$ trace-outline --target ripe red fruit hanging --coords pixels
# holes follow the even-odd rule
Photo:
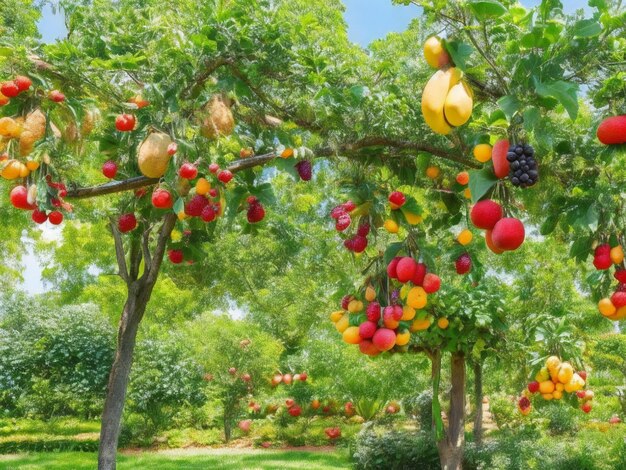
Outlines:
[[[213,206],[209,204],[202,210],[201,217],[203,221],[208,223],[211,222],[216,219],[217,215],[217,214]]]
[[[397,321],[400,321],[402,317],[404,312],[402,307],[398,305],[394,305],[393,307],[392,305],[392,318]]]
[[[506,140],[500,140],[495,143],[492,150],[492,159],[494,170],[495,176],[499,179],[505,178],[509,175],[510,169],[510,164],[506,157],[509,147],[509,141],[505,139]]]
[[[353,243],[353,247],[352,251],[356,253],[361,253],[367,248],[368,242],[367,238],[362,236],[357,235],[352,239]]]
[[[359,325],[359,334],[360,338],[365,339],[369,339],[373,337],[378,327],[377,323],[373,321],[365,321]]]
[[[178,173],[180,177],[186,179],[191,180],[197,177],[198,171],[195,165],[191,163],[184,163],[180,168]]]
[[[340,232],[345,230],[350,226],[351,222],[351,218],[349,214],[345,213],[342,214],[342,215],[337,218],[335,225],[335,229]]]
[[[616,308],[618,309],[624,306],[626,306],[626,292],[616,291],[611,297],[611,301],[615,307]]]
[[[45,211],[40,211],[39,209],[35,209],[32,214],[31,217],[34,222],[38,224],[42,224],[46,222],[48,220],[48,216],[46,215]]]
[[[330,217],[336,220],[337,219],[341,216],[345,214],[347,214],[346,211],[342,205],[334,207],[330,213]]]
[[[310,181],[312,177],[312,166],[310,161],[306,160],[302,160],[295,165],[295,167],[302,181]]]
[[[423,263],[417,263],[415,273],[411,281],[415,286],[422,286],[425,277],[427,273],[427,268],[425,264]]]
[[[360,224],[357,230],[357,235],[365,237],[369,234],[370,230],[370,226],[369,224],[365,222]]]
[[[61,212],[57,211],[52,211],[48,216],[48,218],[49,222],[53,225],[58,225],[62,223],[63,221],[63,215]]]
[[[487,246],[492,252],[496,254],[500,254],[504,253],[504,250],[502,250],[496,247],[493,242],[492,235],[492,231],[488,229],[485,233],[485,241]]]
[[[497,222],[492,231],[491,237],[495,247],[502,250],[515,250],[521,246],[525,238],[525,231],[523,223],[519,220],[515,218],[503,218]]]
[[[493,229],[496,223],[502,218],[503,214],[502,207],[497,203],[491,200],[483,200],[476,203],[472,208],[470,215],[472,223],[478,228],[489,230]]]
[[[460,275],[464,275],[470,271],[472,266],[471,258],[468,253],[464,253],[458,257],[455,263],[456,272]]]
[[[397,278],[399,282],[404,283],[408,282],[412,279],[415,274],[417,268],[417,264],[413,258],[409,257],[403,257],[398,261],[396,268],[396,272]]]
[[[32,83],[32,82],[29,77],[23,76],[17,76],[14,81],[20,93],[27,90],[31,87]]]
[[[378,322],[381,316],[381,307],[379,303],[377,302],[372,302],[367,306],[366,311],[366,315],[368,320],[372,322]],[[345,308],[346,310],[347,308],[347,304]],[[363,337],[362,334],[361,337]]]
[[[125,233],[129,232],[133,230],[137,227],[137,220],[134,213],[128,213],[121,216],[118,220],[118,228],[120,232]]]
[[[0,93],[1,93],[5,96],[10,98],[14,97],[18,95],[20,91],[18,85],[13,81],[8,81],[1,84],[0,89]]]
[[[577,372],[580,377],[586,382],[587,378],[587,372],[583,370]]]
[[[359,344],[359,348],[360,352],[366,355],[370,356],[374,356],[379,355],[381,351],[376,347],[372,341],[367,339],[363,339]]]
[[[214,174],[216,174],[219,170],[219,165],[216,163],[211,163],[209,166],[209,171]]]
[[[540,387],[540,386],[539,382],[535,381],[529,383],[527,389],[528,387],[529,392],[533,393],[537,393],[539,391]]]
[[[160,209],[169,209],[173,207],[173,199],[170,192],[164,189],[156,188],[152,194],[151,201],[154,207]]]
[[[28,204],[28,189],[24,186],[19,185],[12,189],[10,193],[10,201],[13,206],[18,209],[25,210],[33,210],[37,207],[36,204]]]
[[[614,276],[616,280],[622,284],[626,284],[626,269],[619,269],[615,271]]]
[[[200,217],[203,210],[209,203],[208,199],[204,196],[200,195],[194,195],[192,199],[185,204],[185,214],[192,217]]]
[[[341,306],[343,310],[347,310],[350,302],[351,301],[354,299],[354,296],[350,295],[346,295],[342,298],[341,305]]]
[[[183,254],[182,250],[174,249],[168,251],[168,257],[170,261],[174,264],[178,264],[182,263],[183,259]]]
[[[124,113],[117,116],[115,122],[115,126],[118,131],[125,132],[131,131],[135,128],[136,120],[134,115]]]
[[[434,293],[439,290],[441,285],[441,281],[439,277],[435,274],[431,273],[427,273],[424,278],[423,284],[422,286],[427,294]]]
[[[64,101],[65,99],[65,95],[61,92],[58,90],[53,90],[49,92],[49,99],[54,102],[59,103]]]
[[[530,407],[531,406],[531,402],[530,401],[527,397],[521,397],[518,402],[518,405],[521,410],[524,410]]]
[[[346,212],[352,212],[355,208],[356,210],[356,204],[352,201],[350,200],[342,204],[342,206]]]
[[[300,406],[296,405],[294,405],[288,409],[289,414],[293,417],[297,417],[300,416],[302,411]]]
[[[249,223],[253,224],[262,221],[265,216],[265,211],[263,206],[260,202],[256,201],[255,203],[249,205],[247,212],[247,219]]]
[[[622,115],[620,116],[615,116],[605,119],[600,125],[597,130],[597,136],[601,143],[608,145],[617,145],[626,143],[626,115]]]
[[[390,194],[388,199],[390,203],[392,209],[398,209],[403,206],[406,201],[406,197],[405,196],[402,192],[398,191],[395,191]]]
[[[167,153],[169,156],[173,156],[177,151],[177,143],[175,142],[173,142],[169,144],[167,148]]]
[[[591,412],[592,408],[592,406],[590,402],[586,402],[581,406],[581,410],[585,413],[587,414]]]
[[[594,258],[593,263],[597,270],[605,270],[610,268],[613,264],[610,258],[610,244],[602,244],[597,246],[594,252]]]
[[[232,172],[228,170],[223,170],[218,173],[218,178],[222,183],[226,184],[232,180],[233,176]]]
[[[102,172],[104,176],[110,179],[111,179],[115,178],[118,168],[117,164],[113,161],[109,160],[109,161],[105,162],[102,167]]]
[[[380,351],[387,351],[393,348],[395,344],[396,340],[396,335],[394,331],[390,329],[386,328],[381,328],[377,330],[372,339],[373,345]]]
[[[390,262],[388,265],[387,270],[387,274],[390,279],[397,279],[397,266],[400,261],[403,257],[394,257]]]

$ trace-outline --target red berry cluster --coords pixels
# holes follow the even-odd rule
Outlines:
[[[63,214],[60,209],[70,212],[72,211],[72,206],[62,200],[67,194],[67,189],[64,183],[56,182],[52,181],[51,175],[47,175],[45,180],[50,189],[46,192],[47,204],[55,209],[48,212],[44,209],[37,206],[37,185],[32,185],[28,188],[23,185],[19,185],[13,188],[10,193],[10,199],[11,203],[15,208],[29,211],[33,211],[31,217],[34,222],[38,224],[42,224],[49,220],[52,225],[58,225],[62,223],[64,218]]]
[[[597,270],[606,270],[615,265],[615,269],[614,276],[618,283],[615,291],[610,298],[601,299],[598,304],[598,308],[601,314],[614,321],[621,320],[626,318],[626,270],[624,267],[624,253],[621,245],[617,244],[613,248],[608,244],[600,244],[595,249],[593,263]]]
[[[0,86],[0,106],[3,106],[9,103],[11,98],[18,96],[19,94],[28,90],[32,86],[32,81],[28,77],[24,76],[17,76],[12,80],[3,82]]]
[[[330,212],[330,217],[335,220],[335,229],[339,232],[345,232],[352,224],[352,218],[351,213],[356,209],[356,205],[353,201],[348,201],[336,207]],[[361,253],[368,247],[368,236],[370,232],[370,226],[368,222],[363,221],[359,225],[354,235],[344,240],[344,245],[346,249],[355,253]]]
[[[259,200],[254,196],[249,196],[247,199],[248,206],[247,213],[247,219],[249,223],[253,224],[262,221],[265,216],[265,211],[263,206]]]

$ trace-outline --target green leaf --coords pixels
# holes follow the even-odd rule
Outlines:
[[[388,265],[389,263],[397,254],[403,247],[403,243],[401,242],[394,242],[389,245],[386,250],[383,257],[385,265]]]
[[[590,252],[593,242],[593,238],[588,236],[584,236],[575,240],[570,249],[569,254],[570,258],[574,258],[580,262],[584,261],[588,256]]]
[[[460,210],[462,204],[459,198],[456,194],[448,193],[441,193],[441,197],[442,201],[445,205],[449,213],[453,215],[457,214]]]
[[[556,214],[548,217],[541,226],[540,229],[540,234],[543,235],[548,235],[554,231],[558,223],[560,216],[560,214]]]
[[[498,17],[502,15],[507,12],[507,8],[499,2],[495,0],[471,0],[469,5],[475,16],[481,19],[492,17]]]
[[[173,207],[173,212],[177,214],[183,211],[184,211],[184,202],[183,198],[178,198]]]
[[[472,202],[476,202],[490,190],[494,186],[497,181],[497,179],[489,167],[481,170],[473,170],[469,172],[470,176],[469,188],[472,196]]]
[[[578,112],[578,99],[577,94],[578,86],[575,84],[559,80],[560,81],[544,82],[536,82],[535,87],[537,94],[542,97],[551,97],[557,99],[564,107],[572,120],[576,119]]]
[[[466,43],[458,41],[445,41],[444,46],[450,55],[454,63],[461,71],[465,71],[467,68],[467,61],[473,52],[472,46]]]
[[[519,100],[515,96],[506,95],[499,99],[497,103],[500,108],[505,114],[509,120],[510,120],[515,113],[519,110],[520,104]]]
[[[523,114],[524,124],[524,128],[528,131],[534,129],[540,118],[540,114],[539,110],[535,107],[530,107],[525,110]]]
[[[366,86],[361,85],[357,85],[350,88],[350,94],[356,99],[357,103],[360,103],[365,97],[369,96],[370,92],[369,88]]]
[[[584,38],[594,37],[599,35],[602,31],[602,26],[598,22],[593,19],[584,19],[575,23],[573,28],[573,32],[575,37]]]

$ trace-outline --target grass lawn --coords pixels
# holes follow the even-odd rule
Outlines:
[[[196,469],[229,470],[271,470],[294,469],[320,470],[350,468],[346,453],[341,451],[333,452],[316,452],[269,450],[233,449],[180,449],[160,452],[144,452],[122,455],[118,457],[118,469],[192,470]],[[8,455],[0,455],[0,469],[7,470],[93,470],[97,464],[97,457],[95,453],[69,452],[65,453],[39,453]]]

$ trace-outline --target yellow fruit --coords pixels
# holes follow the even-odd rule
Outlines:
[[[351,313],[356,313],[362,311],[364,306],[362,302],[355,299],[354,299],[349,302],[348,307],[348,311]]]
[[[601,314],[608,317],[613,315],[616,313],[616,309],[611,300],[612,299],[606,298],[602,298],[598,303],[598,309]]]
[[[349,324],[349,314],[345,313],[335,324],[336,329],[339,333],[343,333],[350,325]]]
[[[413,320],[416,314],[416,310],[408,305],[403,306],[403,316],[401,317],[401,321],[408,321]]]
[[[578,374],[574,373],[570,381],[564,385],[564,390],[569,393],[572,393],[577,391],[583,388],[585,384],[585,382]]]
[[[25,131],[21,133],[19,141],[19,148],[20,156],[24,157],[30,154],[34,148],[35,140],[34,135],[29,131]]]
[[[472,232],[468,229],[466,229],[459,233],[458,237],[457,235],[457,240],[461,245],[465,246],[469,244],[472,240],[473,236]]]
[[[396,343],[394,343],[398,346],[403,346],[409,343],[410,339],[410,333],[409,331],[405,331],[403,332],[398,332],[396,338]]]
[[[230,106],[230,100],[220,95],[214,95],[204,108],[205,116],[201,125],[201,134],[206,137],[211,138],[215,138],[221,135],[229,135],[233,132],[235,125],[234,118]]]
[[[546,361],[546,367],[550,373],[551,376],[556,376],[558,372],[558,369],[561,363],[560,359],[556,356],[550,356]]]
[[[426,169],[426,176],[430,179],[435,179],[439,176],[440,172],[439,168],[435,166],[431,166]]]
[[[19,137],[22,131],[22,127],[13,119],[9,117],[2,117],[0,120],[0,136],[11,138]]]
[[[344,330],[342,336],[345,343],[352,344],[358,344],[361,340],[359,333],[359,327],[355,326],[350,326]]]
[[[422,222],[423,222],[423,217],[420,215],[412,213],[407,211],[403,208],[401,208],[401,210],[407,222],[411,225],[416,225]]]
[[[411,288],[411,287],[412,286],[407,283],[402,286],[400,290],[400,297],[402,300],[406,300],[406,299]]]
[[[542,394],[542,397],[546,400],[552,400],[554,398],[552,393],[548,393],[550,394]]]
[[[450,62],[450,57],[439,38],[432,36],[425,42],[423,51],[425,59],[430,66],[434,68],[442,68]]]
[[[621,264],[624,259],[624,253],[622,248],[619,244],[610,250],[610,255],[611,261],[615,264]]]
[[[365,297],[368,302],[371,302],[375,300],[376,298],[376,292],[372,286],[370,285],[368,285],[365,291]]]
[[[289,148],[285,148],[287,149],[283,150],[280,156],[282,157],[280,158],[288,158],[292,157],[294,153],[293,149]]]
[[[464,197],[467,199],[471,199],[471,192],[469,188],[465,188],[463,192]]]
[[[423,288],[419,286],[411,288],[407,297],[407,305],[415,309],[421,309],[425,307],[427,303],[427,294]]]
[[[173,242],[178,242],[182,240],[182,234],[178,229],[177,231],[176,229],[172,231],[170,237]]]
[[[542,382],[550,380],[550,377],[549,372],[546,367],[544,367],[536,374],[535,379],[536,381],[541,383]]]
[[[388,232],[393,234],[398,233],[399,229],[398,225],[395,221],[391,219],[387,219],[384,223],[384,227]]]
[[[492,149],[491,145],[487,144],[479,144],[474,147],[473,152],[475,159],[482,163],[484,163],[490,160],[492,156]]]
[[[431,322],[429,318],[424,318],[426,319],[415,319],[412,324],[410,330],[412,332],[422,331],[428,329],[431,324]]]
[[[184,211],[185,210],[181,210],[181,211],[177,213],[178,220],[181,221],[185,220],[187,217],[187,216]]]
[[[447,318],[443,317],[441,319],[440,317],[437,323],[438,327],[442,329],[447,329],[447,328],[449,325],[449,321]]]
[[[211,188],[211,184],[204,178],[202,177],[197,180],[195,190],[196,188],[196,194],[203,195],[204,195],[208,194]]]
[[[555,384],[555,391],[557,391],[562,392],[564,389],[564,384],[559,382]]]
[[[626,318],[626,306],[623,306],[618,309],[615,313],[615,314],[609,317],[611,320],[616,321]]]
[[[563,395],[563,392],[561,391],[555,390],[552,395],[553,395],[553,398],[557,400],[561,399]]]
[[[30,172],[27,167],[23,163],[19,162],[20,174],[18,175],[22,178],[23,178],[27,177],[30,173]]]
[[[38,161],[30,160],[26,163],[27,168],[31,171],[34,171],[38,169],[40,165],[40,164]]]
[[[520,412],[523,416],[527,416],[531,412],[532,408],[530,407],[522,409],[518,408]]]
[[[540,382],[540,386],[539,391],[542,394],[551,394],[554,392],[555,388],[555,384],[550,380],[545,380],[547,381]]]
[[[557,376],[559,382],[563,384],[568,383],[572,379],[574,372],[573,367],[568,363],[564,362],[559,367]]]
[[[451,88],[446,98],[444,109],[445,118],[447,122],[453,126],[458,127],[463,125],[468,121],[471,116],[473,105],[472,93],[468,85],[462,81]]]
[[[330,316],[331,321],[334,323],[338,322],[343,316],[345,311],[341,310],[340,311],[336,311],[331,313]]]
[[[16,179],[20,177],[21,167],[21,163],[16,160],[7,160],[4,164],[0,173],[0,176],[8,180],[12,180]]]
[[[165,174],[171,157],[167,151],[169,144],[173,142],[170,137],[163,133],[155,132],[150,134],[140,145],[138,151],[138,165],[141,172],[144,176],[151,178],[160,178]]]
[[[449,90],[461,80],[461,73],[456,67],[452,67],[444,71],[440,70],[435,73],[427,83],[423,90],[421,107],[425,122],[434,132],[442,135],[446,135],[450,133],[452,129],[450,125],[446,122],[444,114],[444,107]]]

